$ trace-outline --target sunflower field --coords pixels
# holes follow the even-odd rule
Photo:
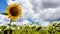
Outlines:
[[[10,33],[9,32],[9,28],[6,27],[8,26],[0,26],[0,34],[56,34],[60,34],[60,23],[56,24],[58,23],[54,23],[49,26],[47,27],[40,26],[30,25],[22,25],[18,26],[14,24],[15,25],[11,25]],[[8,25],[9,25],[9,24],[8,23]]]

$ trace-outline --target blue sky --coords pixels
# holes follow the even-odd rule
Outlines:
[[[6,7],[7,5],[6,0],[0,0],[0,13],[4,13],[6,11]]]

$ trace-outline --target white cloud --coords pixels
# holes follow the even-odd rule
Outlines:
[[[7,16],[0,14],[0,25],[7,25],[9,22],[9,20]],[[17,22],[12,22],[12,24],[20,25],[25,24],[31,23],[27,20],[23,20],[25,21]]]
[[[56,20],[60,19],[60,7],[56,7],[58,8],[50,8],[42,10],[41,15],[40,17],[45,20]]]
[[[25,20],[20,23],[21,25],[23,24],[27,24],[31,23],[27,20]]]
[[[17,3],[17,1],[7,0],[6,0],[9,6],[11,4]]]
[[[1,15],[0,13],[0,25],[6,25],[9,21],[8,17],[4,15]]]
[[[7,19],[9,17],[0,14],[0,18],[1,18],[0,20],[0,25],[7,25],[9,22],[6,21],[10,19]],[[29,23],[32,23],[27,20],[25,20],[20,22],[12,22],[12,24],[16,24],[18,26],[18,25],[29,24]],[[41,27],[42,25],[44,26],[44,24],[41,23],[45,23],[45,25],[48,25],[49,24],[49,22],[48,23],[45,23],[45,22],[40,22],[41,25]],[[2,19],[2,18],[4,18]],[[6,19],[7,19],[7,20]],[[35,21],[36,21],[36,20]]]
[[[9,20],[7,16],[0,14],[0,21],[3,21],[8,22]]]
[[[30,2],[33,6],[32,10],[34,10],[34,13],[39,13],[39,12],[42,8],[43,7],[42,4],[42,0],[30,0]]]
[[[43,9],[48,8],[55,8],[59,6],[60,6],[60,0],[42,0]]]
[[[41,24],[41,26],[47,27],[51,24],[50,23],[49,21],[43,21],[39,23]]]

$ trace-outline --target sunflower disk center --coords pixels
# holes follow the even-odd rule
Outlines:
[[[18,14],[18,9],[16,7],[12,7],[10,10],[10,14],[13,16],[17,16]]]

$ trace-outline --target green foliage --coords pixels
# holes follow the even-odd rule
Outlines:
[[[0,14],[7,15],[9,14],[7,13],[0,13]]]
[[[51,24],[50,26],[47,27],[43,27],[43,26],[33,26],[32,24],[30,27],[29,25],[25,25],[23,26],[22,24],[21,26],[12,25],[11,27],[13,27],[13,28],[11,28],[11,31],[13,31],[11,32],[12,34],[60,34],[60,23],[57,24],[57,23],[53,23],[53,24]],[[1,29],[0,34],[3,34],[5,31],[9,31],[9,29],[6,29],[7,28],[7,26],[0,26],[0,29]],[[13,28],[15,28],[14,30]],[[4,30],[3,29],[4,29]],[[5,29],[6,29],[6,30]],[[2,30],[3,30],[3,31]]]

